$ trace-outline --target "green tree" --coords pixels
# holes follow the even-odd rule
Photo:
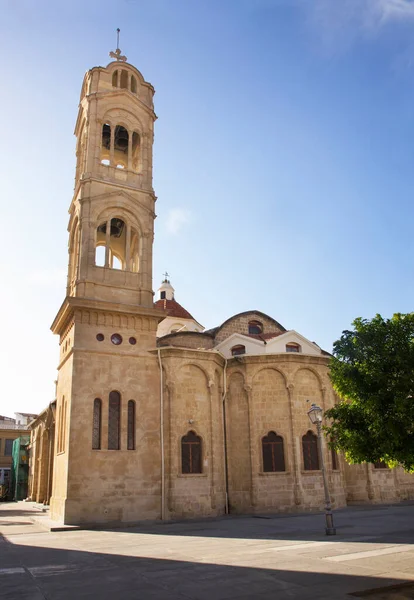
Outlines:
[[[414,313],[406,314],[396,314],[390,319],[384,319],[378,314],[371,320],[358,318],[352,323],[353,330],[343,332],[341,338],[335,342],[330,368],[333,386],[340,398],[340,402],[325,413],[331,421],[325,429],[334,448],[344,453],[348,462],[355,463],[384,461],[390,466],[400,465],[407,471],[414,472]]]

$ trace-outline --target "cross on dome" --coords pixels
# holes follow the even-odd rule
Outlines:
[[[125,55],[121,55],[121,51],[119,47],[119,38],[120,30],[121,29],[117,28],[117,47],[115,52],[111,51],[109,52],[109,56],[112,58],[117,59],[115,60],[125,62],[127,61],[127,57]]]

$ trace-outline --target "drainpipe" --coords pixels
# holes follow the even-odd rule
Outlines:
[[[223,384],[222,407],[223,429],[224,460],[225,487],[225,514],[229,514],[229,493],[228,470],[227,443],[226,415],[226,404],[225,404],[227,393],[227,359],[223,357],[225,361],[223,369]]]
[[[160,432],[161,454],[161,520],[164,521],[165,519],[165,467],[164,444],[164,391],[163,372],[161,358],[161,350],[162,349],[158,348],[158,359],[160,371]]]

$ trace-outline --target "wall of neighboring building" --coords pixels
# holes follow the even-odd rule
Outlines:
[[[0,426],[0,470],[5,468],[10,469],[12,465],[12,451],[13,441],[18,438],[24,436],[30,435],[30,433],[25,427],[21,428],[15,428],[17,426],[7,427],[6,421],[4,428]]]

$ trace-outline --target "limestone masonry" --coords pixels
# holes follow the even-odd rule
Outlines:
[[[109,66],[90,69],[84,78],[75,130],[77,158],[74,195],[69,210],[69,258],[66,297],[51,327],[61,342],[55,401],[32,422],[30,493],[31,500],[50,503],[51,519],[69,524],[131,522],[144,520],[221,515],[225,513],[256,513],[321,509],[324,499],[316,436],[306,415],[312,401],[327,409],[337,400],[328,375],[329,355],[316,344],[257,310],[235,315],[216,328],[207,331],[176,299],[167,273],[153,304],[152,252],[156,199],[152,185],[152,164],[155,114],[153,103],[154,89],[117,49]],[[350,503],[387,502],[414,498],[414,478],[399,469],[390,470],[380,465],[349,466],[325,444],[323,450],[334,508]]]

